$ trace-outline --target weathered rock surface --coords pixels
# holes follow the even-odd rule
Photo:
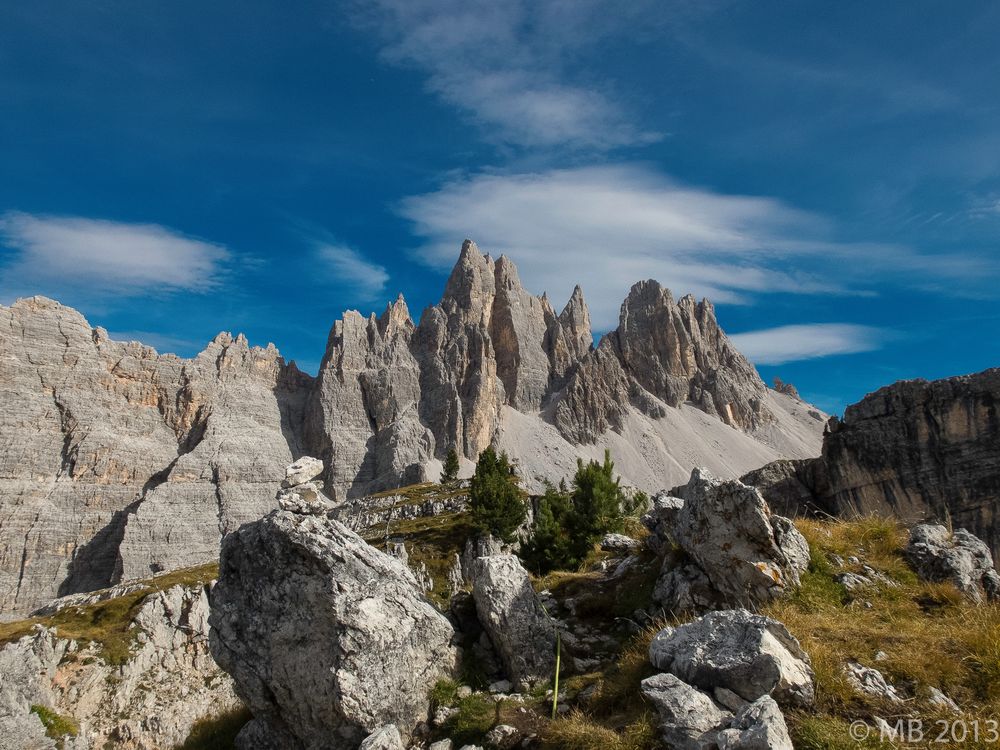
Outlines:
[[[996,458],[1000,453],[1000,421],[997,417],[997,403],[1000,398],[1000,369],[990,369],[979,373],[929,382],[924,380],[902,381],[875,391],[847,409],[842,420],[832,419],[828,424],[820,459],[794,462],[745,480],[758,486],[776,509],[794,505],[838,515],[870,514],[891,515],[907,523],[950,518],[955,528],[965,528],[988,544],[994,555],[1000,553],[1000,526],[996,522],[996,500],[1000,495],[1000,472]]]
[[[724,610],[710,613],[690,623],[676,627],[666,627],[655,636],[650,645],[649,656],[653,666],[671,673],[693,686],[708,690],[720,687],[728,689],[747,701],[754,701],[767,694],[786,705],[810,706],[814,700],[813,674],[808,656],[783,624],[772,619],[743,610]]]
[[[931,581],[950,581],[971,601],[978,603],[1000,599],[1000,577],[994,567],[993,558],[987,545],[966,529],[959,529],[952,532],[942,525],[921,524],[912,528],[909,541],[905,553],[908,561],[921,578]]]
[[[134,343],[116,343],[77,312],[40,297],[0,308],[0,395],[6,407],[0,415],[0,612],[27,612],[53,598],[215,558],[223,536],[274,508],[280,468],[308,453],[327,465],[315,485],[336,502],[440,475],[440,461],[452,445],[468,460],[495,442],[519,461],[528,486],[556,473],[571,474],[578,456],[599,458],[608,446],[627,484],[670,486],[699,463],[729,477],[781,457],[802,458],[818,453],[821,424],[808,415],[804,404],[765,388],[754,369],[727,341],[708,302],[678,301],[654,281],[636,284],[622,308],[619,328],[592,348],[589,314],[579,287],[559,315],[546,299],[526,293],[509,258],[492,260],[466,241],[440,303],[427,308],[416,325],[401,297],[376,318],[348,312],[333,326],[316,380],[283,361],[274,347],[250,347],[244,337],[219,334],[198,357],[183,359]]]
[[[425,600],[412,573],[400,561],[373,548],[339,522],[316,515],[301,515],[279,510],[230,534],[223,542],[219,581],[212,593],[211,652],[221,667],[233,676],[237,691],[255,717],[239,738],[240,748],[265,747],[332,749],[359,743],[366,735],[387,724],[393,724],[405,739],[429,711],[428,690],[439,678],[450,676],[456,667],[457,651],[451,642],[455,632],[447,619]]]
[[[845,666],[844,671],[849,683],[857,690],[870,696],[894,703],[902,703],[902,698],[894,686],[889,683],[881,672],[876,669],[866,666],[854,661],[849,661]]]
[[[526,688],[551,679],[555,672],[556,631],[553,622],[546,613],[534,591],[527,573],[513,554],[496,554],[477,558],[474,564],[473,594],[479,619],[501,659],[508,676],[517,687]]]
[[[716,746],[719,729],[732,719],[732,714],[720,708],[710,696],[669,673],[661,673],[645,679],[641,684],[641,693],[651,703],[659,715],[661,736],[667,744],[680,750],[713,750]]]
[[[778,597],[798,586],[800,574],[809,566],[808,544],[789,519],[773,514],[757,489],[736,480],[719,480],[697,467],[686,486],[679,491],[684,501],[662,493],[654,499],[654,510],[644,518],[656,539],[652,546],[660,550],[672,542],[677,544],[692,562],[673,567],[671,555],[666,557],[663,572],[654,591],[654,599],[672,612],[701,611],[709,607],[754,605]]]
[[[398,729],[392,725],[386,725],[376,730],[363,740],[358,750],[406,750]]]
[[[38,626],[33,633],[0,648],[0,748],[54,748],[54,743],[46,737],[39,719],[28,711],[35,704],[77,721],[80,734],[64,747],[96,750],[110,746],[133,750],[157,750],[182,744],[197,720],[235,709],[240,705],[231,681],[212,660],[208,647],[208,588],[203,585],[177,585],[146,597],[132,620],[136,640],[122,664],[107,664],[99,647],[59,637],[57,630]],[[65,602],[55,610],[82,605],[78,602]]]
[[[793,750],[793,746],[783,714],[775,701],[769,696],[763,696],[741,710],[737,715],[728,728],[719,733],[717,741],[719,750]]]
[[[105,587],[123,578],[140,578],[163,569],[183,567],[215,558],[222,533],[271,508],[280,471],[298,449],[297,426],[301,421],[301,403],[311,379],[281,359],[274,348],[250,348],[244,338],[220,334],[196,359],[184,360],[138,344],[110,341],[104,329],[92,329],[79,313],[38,296],[0,309],[0,444],[0,611],[26,612],[59,595]]]

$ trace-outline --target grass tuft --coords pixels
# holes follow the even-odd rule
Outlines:
[[[30,707],[30,712],[37,715],[44,727],[47,736],[55,740],[58,748],[63,748],[63,741],[66,736],[76,737],[79,731],[78,723],[70,717],[62,715],[44,706],[35,704]]]

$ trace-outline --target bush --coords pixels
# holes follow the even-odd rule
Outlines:
[[[77,723],[71,718],[59,714],[44,706],[35,704],[30,706],[30,711],[38,716],[45,729],[47,736],[56,740],[57,747],[61,748],[63,744],[63,738],[67,736],[76,737],[79,730]]]
[[[599,539],[606,533],[621,530],[624,522],[623,509],[631,506],[614,474],[614,464],[606,450],[603,464],[592,461],[586,464],[579,460],[571,494],[562,483],[559,490],[549,485],[539,502],[538,511],[532,537],[524,547],[522,554],[533,569],[542,573],[555,569],[574,569],[579,566]]]
[[[453,445],[448,451],[444,462],[443,469],[440,479],[440,484],[449,484],[455,482],[460,468],[459,457],[456,449]]]
[[[515,533],[527,517],[527,510],[518,488],[515,474],[506,453],[497,454],[490,446],[480,454],[470,485],[470,503],[473,522],[480,533],[489,533],[508,544],[513,542]]]

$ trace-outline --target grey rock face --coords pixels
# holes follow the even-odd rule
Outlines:
[[[609,533],[604,536],[601,541],[601,550],[623,554],[629,554],[638,550],[643,544],[637,540],[622,534],[614,533]]]
[[[950,534],[946,527],[939,525],[921,524],[912,528],[908,545],[905,552],[907,559],[921,578],[931,581],[951,581],[971,601],[979,603],[1000,598],[1000,576],[994,568],[993,558],[987,545],[966,529],[959,529]]]
[[[718,734],[718,750],[793,750],[793,746],[784,717],[779,707],[771,697],[763,696],[741,710],[728,728]]]
[[[282,488],[290,488],[305,484],[322,474],[324,466],[321,460],[309,456],[305,456],[298,459],[287,467],[286,466],[285,477],[281,484]]]
[[[543,609],[533,589],[527,573],[515,556],[502,554],[478,558],[474,565],[473,595],[479,619],[501,659],[508,675],[517,687],[524,688],[553,678],[555,667],[556,632],[554,625]]]
[[[692,622],[675,628],[667,627],[655,636],[650,646],[650,660],[655,667],[670,672],[692,685],[708,690],[723,686],[749,702],[769,694],[782,704],[808,706],[814,702],[813,674],[809,658],[797,641],[780,622],[742,610],[725,610],[710,613]]]
[[[65,747],[79,748],[126,747],[138,750],[154,750],[183,744],[196,721],[235,708],[240,704],[229,679],[217,666],[208,652],[208,602],[206,586],[176,586],[145,598],[131,624],[137,639],[127,660],[121,665],[106,665],[97,647],[58,637],[57,631],[38,626],[33,634],[0,648],[0,747],[20,748],[25,747],[55,747],[41,729],[41,723],[28,709],[36,704],[79,721],[80,735]],[[80,606],[72,601],[63,606]]]
[[[721,481],[696,468],[683,492],[683,503],[668,496],[658,496],[647,524],[660,541],[657,546],[662,547],[672,539],[694,562],[675,570],[669,566],[669,557],[654,593],[655,600],[675,612],[700,610],[725,603],[730,606],[755,604],[783,595],[799,584],[799,575],[809,567],[809,549],[807,543],[789,519],[771,514],[759,491],[736,480]]]
[[[642,680],[641,691],[644,697],[651,702],[659,715],[661,736],[668,745],[679,750],[712,750],[716,747],[718,730],[732,719],[732,714],[722,709],[706,694],[669,673],[662,673]]]
[[[376,730],[363,740],[358,750],[406,750],[398,729],[392,725],[386,725]]]
[[[215,558],[222,533],[271,507],[281,470],[297,449],[302,397],[311,379],[283,361],[274,348],[249,347],[245,339],[219,335],[199,357],[187,361],[138,344],[110,341],[104,329],[92,329],[79,313],[38,296],[0,309],[0,399],[5,405],[0,422],[0,611],[27,612],[60,595],[105,587],[123,578],[147,577],[150,573]]]
[[[996,404],[1000,394],[1000,369],[995,368],[971,375],[948,378],[930,382],[923,380],[901,381],[876,391],[846,409],[843,419],[832,419],[827,426],[821,458],[794,463],[790,473],[772,484],[765,475],[758,483],[769,502],[798,502],[834,515],[872,514],[891,515],[909,524],[949,515],[955,528],[965,528],[987,543],[994,555],[1000,553],[1000,525],[996,524],[996,498],[1000,493],[1000,478],[996,458],[1000,453],[1000,423],[996,418]]]
[[[426,308],[416,326],[402,297],[368,319],[351,310],[334,324],[316,380],[283,361],[274,347],[250,347],[244,337],[219,334],[198,357],[183,359],[137,344],[116,343],[74,311],[39,297],[0,307],[0,469],[0,612],[29,612],[55,596],[94,589],[215,558],[223,536],[272,510],[283,468],[306,453],[326,462],[316,486],[338,502],[440,475],[440,461],[453,444],[469,460],[494,441],[509,440],[527,464],[538,462],[539,447],[574,454],[576,447],[603,439],[625,441],[631,419],[665,419],[671,410],[706,413],[737,429],[725,451],[741,469],[759,457],[812,451],[798,424],[775,422],[773,396],[719,330],[709,303],[676,302],[655,281],[636,285],[623,307],[620,326],[593,350],[588,310],[579,287],[558,315],[547,299],[526,293],[509,258],[490,259],[467,241],[439,304]],[[680,464],[687,471],[694,457],[675,453],[668,439],[634,467],[636,484],[655,466]],[[669,429],[691,430],[689,415]]]
[[[457,649],[452,645],[453,627],[423,596],[411,572],[396,559],[374,549],[343,525],[320,516],[277,511],[230,534],[223,542],[219,581],[212,594],[211,643],[213,657],[234,679],[237,690],[256,718],[239,741],[247,749],[257,741],[287,748],[337,748],[360,741],[369,733],[391,722],[404,738],[428,715],[428,690],[440,678],[450,676],[456,667]]]

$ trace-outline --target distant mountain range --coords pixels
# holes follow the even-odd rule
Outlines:
[[[717,323],[711,302],[673,296],[656,281],[639,281],[622,304],[619,327],[594,345],[587,305],[579,287],[559,314],[546,298],[525,291],[509,258],[491,259],[466,240],[439,304],[428,307],[415,324],[401,296],[378,317],[348,311],[333,326],[318,376],[313,378],[282,359],[274,346],[250,347],[244,337],[221,333],[197,356],[188,360],[135,343],[115,342],[75,311],[43,297],[22,299],[0,312],[0,613],[25,613],[54,597],[217,558],[220,537],[270,509],[285,465],[305,453],[324,459],[326,491],[337,500],[437,477],[446,450],[455,445],[467,474],[480,450],[493,443],[516,459],[523,482],[530,490],[572,473],[577,457],[597,457],[610,448],[624,482],[652,491],[683,482],[695,465],[725,476],[738,476],[777,459],[819,456],[826,416],[798,399],[766,388],[752,364],[733,347]]]

